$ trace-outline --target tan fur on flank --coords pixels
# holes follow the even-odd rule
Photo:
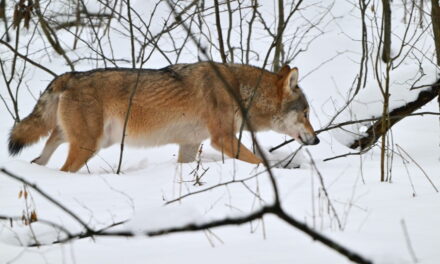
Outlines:
[[[219,76],[208,62],[191,64],[177,64],[156,70],[142,69],[138,70],[126,69],[101,69],[84,72],[74,72],[66,73],[54,79],[40,98],[32,113],[12,129],[9,142],[10,154],[17,154],[22,148],[35,142],[40,138],[50,133],[49,138],[41,155],[34,162],[42,165],[46,164],[52,154],[61,143],[66,142],[70,144],[67,159],[61,170],[66,171],[77,171],[101,148],[120,143],[131,90],[137,87],[128,121],[125,141],[127,145],[142,146],[156,146],[173,143],[180,145],[178,162],[190,162],[194,160],[200,144],[203,140],[210,138],[213,146],[230,157],[253,163],[261,163],[260,159],[237,141],[236,134],[240,127],[242,120],[236,103],[228,92]],[[315,144],[319,142],[308,120],[309,107],[303,94],[297,85],[298,79],[298,69],[284,66],[278,74],[247,65],[221,64],[215,63],[216,68],[220,71],[222,77],[234,90],[245,106],[249,107],[248,114],[251,123],[255,130],[272,130],[292,136],[304,144]]]

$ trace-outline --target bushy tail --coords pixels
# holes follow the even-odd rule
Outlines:
[[[39,99],[31,114],[13,127],[10,133],[8,147],[10,155],[16,155],[25,147],[37,142],[42,137],[47,135],[56,125],[56,119],[59,95],[63,91],[70,76],[69,74],[64,74],[54,79]]]

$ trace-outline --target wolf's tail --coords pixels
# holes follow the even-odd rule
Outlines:
[[[71,74],[67,73],[55,78],[40,97],[31,114],[14,126],[10,132],[8,147],[10,155],[16,155],[25,147],[37,142],[40,138],[47,135],[52,129],[56,127],[57,112],[60,93],[66,88],[67,83],[70,78]]]

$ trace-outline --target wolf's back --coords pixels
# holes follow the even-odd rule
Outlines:
[[[58,99],[60,94],[66,87],[67,82],[70,78],[71,74],[63,74],[52,81],[39,99],[31,114],[18,123],[14,125],[10,133],[8,147],[10,155],[16,155],[25,147],[37,142],[40,138],[47,135],[52,129],[56,127],[56,119],[58,104]]]

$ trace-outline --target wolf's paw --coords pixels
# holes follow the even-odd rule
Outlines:
[[[34,159],[29,163],[34,163],[40,165],[43,163],[42,160],[42,159],[39,155],[38,157]]]

